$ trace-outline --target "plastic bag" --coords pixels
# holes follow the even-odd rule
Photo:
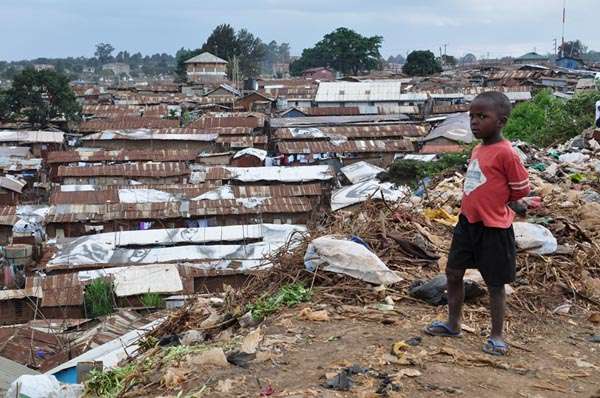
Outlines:
[[[548,229],[540,225],[524,222],[515,222],[513,225],[515,236],[516,244],[519,249],[528,251],[542,255],[554,253],[557,249],[557,240]]]

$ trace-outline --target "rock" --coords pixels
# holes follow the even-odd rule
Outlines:
[[[228,367],[229,364],[222,348],[213,348],[198,355],[190,356],[189,362],[195,365],[211,365],[221,367]]]
[[[580,368],[594,368],[597,367],[593,364],[589,362],[583,360],[579,358],[577,358],[575,362],[576,362],[576,366]]]
[[[216,311],[211,310],[209,317],[203,321],[200,325],[200,329],[208,329],[214,327],[219,324],[223,322],[223,316],[218,314]]]
[[[204,342],[206,338],[206,336],[204,332],[196,330],[190,330],[185,332],[180,336],[180,340],[182,345],[190,346],[196,344]]]
[[[600,323],[600,312],[593,312],[588,316],[588,320],[593,323]]]
[[[262,340],[262,336],[260,328],[257,328],[244,337],[241,344],[240,351],[245,353],[252,354],[256,353],[259,344]]]
[[[238,321],[241,327],[245,328],[249,328],[257,325],[259,322],[254,319],[252,315],[251,311],[246,312],[242,317],[240,317]]]

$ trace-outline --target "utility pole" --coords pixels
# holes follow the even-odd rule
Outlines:
[[[447,55],[447,43],[443,45],[444,47],[444,55]]]
[[[561,55],[559,56],[564,57],[565,32],[566,9],[566,0],[563,0],[563,4],[562,23],[562,32],[561,51]]]
[[[442,48],[440,45],[439,49],[440,59],[442,56]]]
[[[554,47],[554,55],[556,58],[557,54],[557,39],[555,38],[553,39]]]

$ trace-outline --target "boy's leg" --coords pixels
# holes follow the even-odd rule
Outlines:
[[[503,341],[503,331],[505,312],[505,306],[506,298],[504,285],[500,286],[488,286],[488,288],[490,299],[491,325],[491,331],[490,338],[500,341]]]
[[[464,269],[446,268],[447,284],[448,306],[448,320],[447,324],[450,329],[455,332],[460,332],[461,328],[461,324],[462,308],[464,300],[464,286],[463,279],[465,271]]]

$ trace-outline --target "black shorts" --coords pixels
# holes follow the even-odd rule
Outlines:
[[[478,269],[487,285],[492,286],[502,286],[515,280],[516,266],[516,249],[514,232],[512,226],[508,229],[487,227],[481,222],[471,224],[462,213],[459,217],[459,221],[454,230],[447,266],[452,269],[463,269],[474,268]]]

